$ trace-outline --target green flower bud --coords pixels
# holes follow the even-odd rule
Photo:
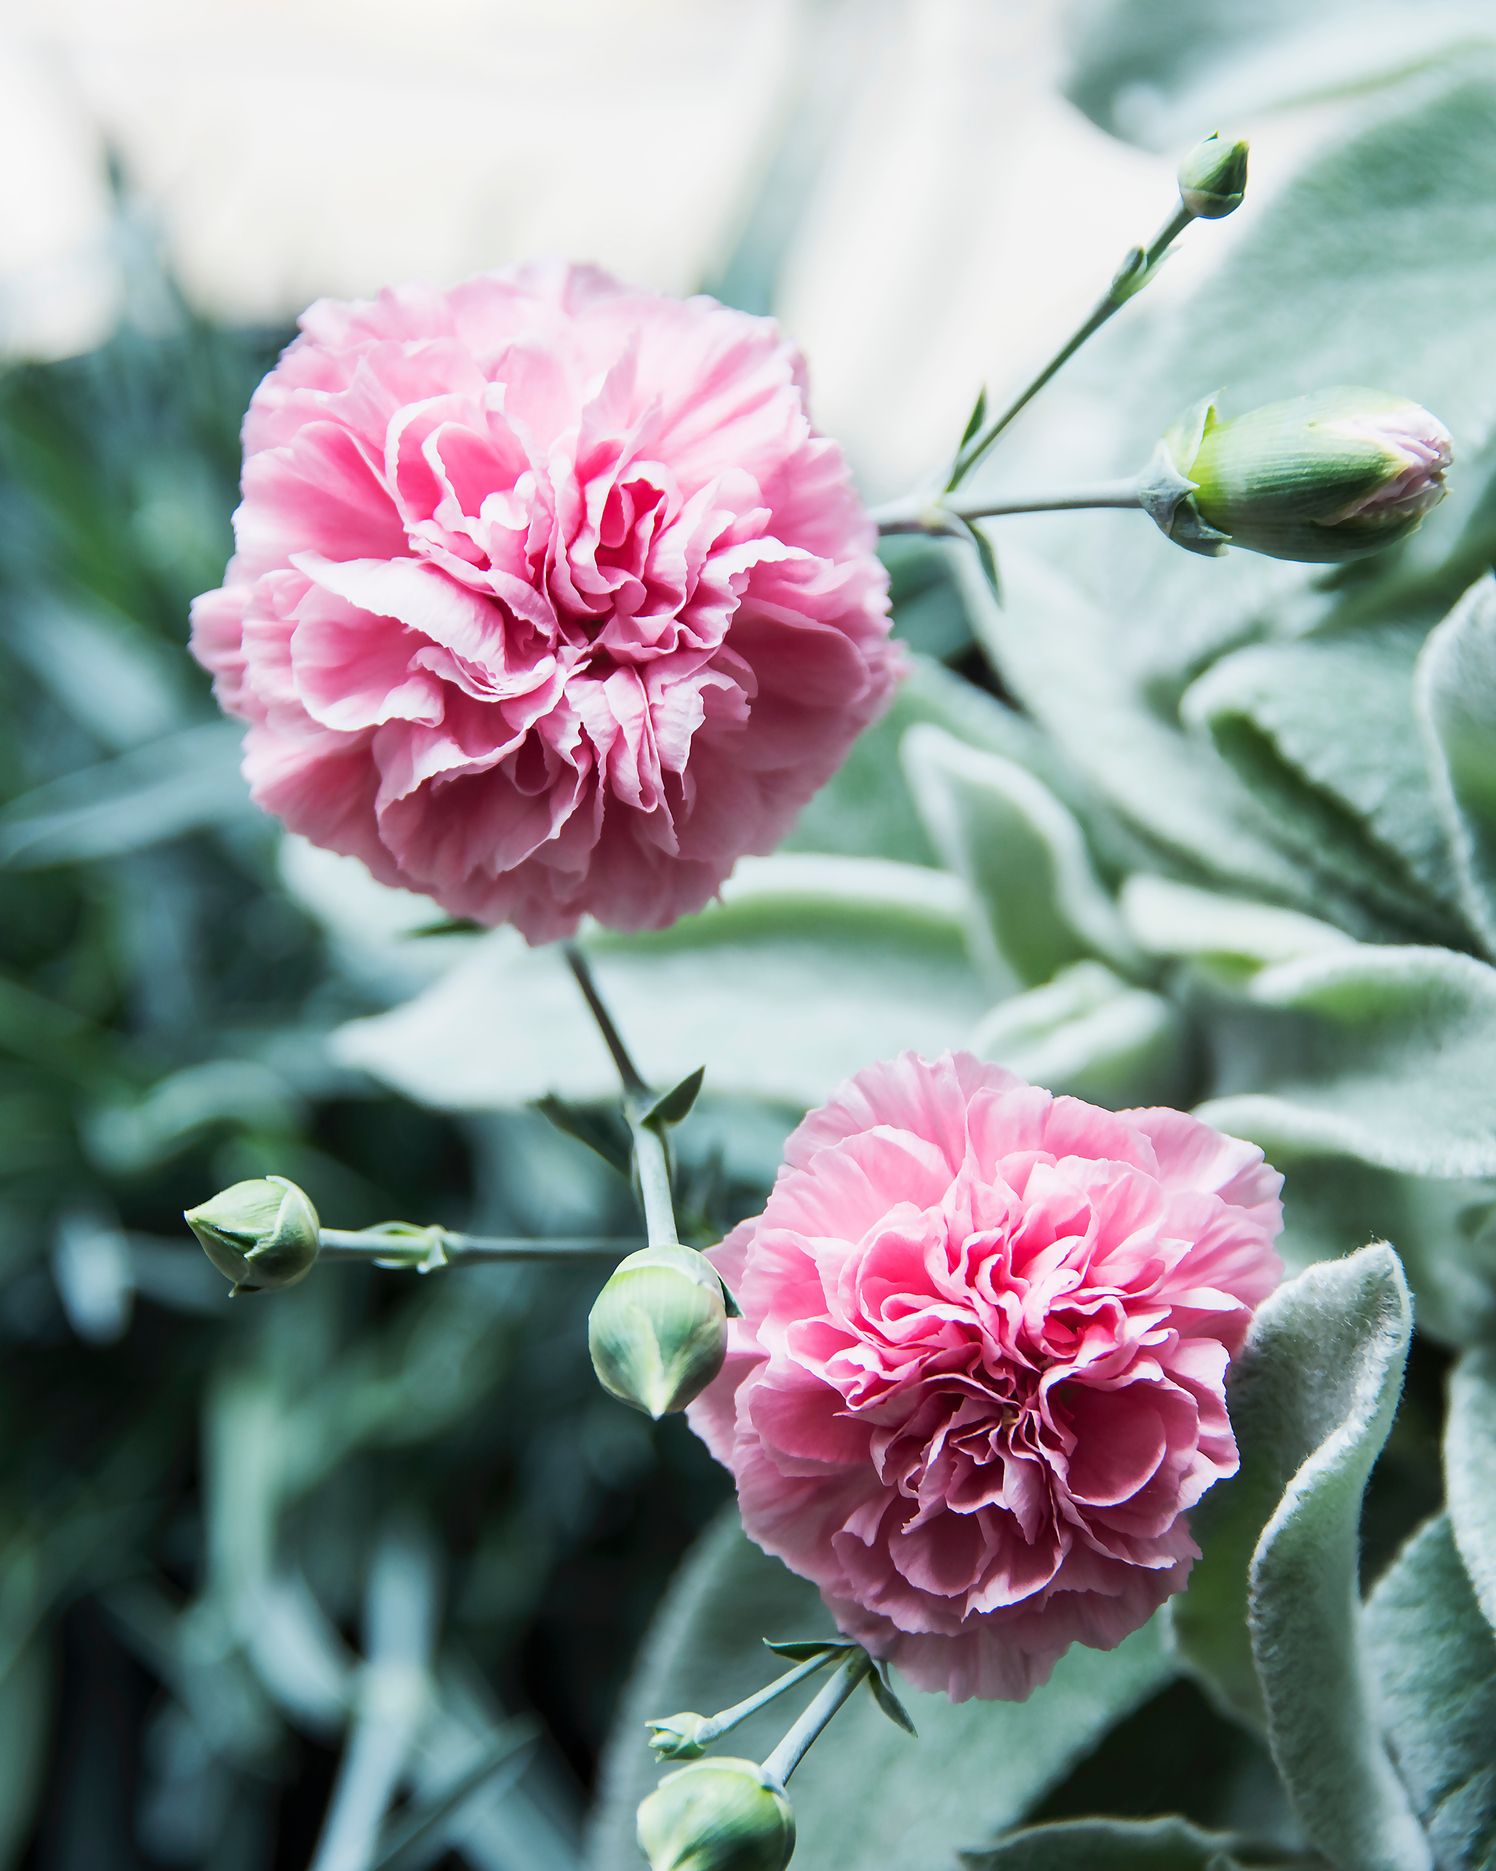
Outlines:
[[[648,1721],[649,1744],[658,1759],[687,1761],[700,1758],[714,1735],[714,1725],[708,1718],[694,1712],[682,1712],[669,1717]]]
[[[637,1837],[652,1871],[784,1871],[792,1856],[795,1840],[794,1813],[781,1785],[753,1762],[729,1757],[694,1762],[666,1776],[638,1808]]]
[[[680,1244],[645,1248],[626,1257],[607,1281],[592,1308],[588,1328],[589,1350],[599,1382],[613,1395],[654,1418],[682,1410],[717,1375],[726,1354],[727,1316],[721,1280],[703,1255]]]
[[[310,1200],[298,1186],[277,1175],[236,1183],[183,1216],[214,1266],[234,1284],[234,1295],[293,1285],[310,1271],[319,1251],[320,1221]]]
[[[1215,132],[1194,147],[1181,164],[1177,175],[1183,207],[1194,217],[1211,219],[1222,218],[1234,212],[1243,202],[1247,179],[1249,144],[1244,140],[1225,142]]]
[[[1196,551],[1219,553],[1228,543],[1283,560],[1337,562],[1379,550],[1410,534],[1445,494],[1444,474],[1452,459],[1452,440],[1440,422],[1416,403],[1375,390],[1348,387],[1326,390],[1261,408],[1223,422],[1210,401],[1191,412],[1165,436],[1143,492],[1143,503],[1168,536]]]

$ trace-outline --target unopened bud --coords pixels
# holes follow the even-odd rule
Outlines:
[[[1417,404],[1376,390],[1338,387],[1266,406],[1229,421],[1221,420],[1210,402],[1194,410],[1166,435],[1142,491],[1143,504],[1170,538],[1197,551],[1217,553],[1229,544],[1282,559],[1309,562],[1341,561],[1379,550],[1409,535],[1446,493],[1444,476],[1453,456],[1451,438],[1440,422]]]
[[[299,1187],[278,1175],[236,1183],[183,1216],[213,1265],[233,1283],[236,1294],[292,1285],[304,1277],[317,1259],[321,1224],[311,1201]]]
[[[596,1299],[589,1318],[588,1337],[593,1366],[603,1387],[621,1400],[655,1418],[684,1409],[720,1371],[726,1352],[727,1316],[721,1280],[703,1254],[675,1243],[642,1249],[623,1259]]]
[[[690,1761],[701,1757],[710,1741],[719,1732],[710,1719],[696,1712],[682,1712],[672,1716],[648,1721],[649,1744],[659,1760]]]
[[[1181,200],[1186,210],[1196,218],[1217,219],[1229,215],[1241,205],[1246,188],[1249,146],[1245,140],[1223,141],[1218,134],[1212,134],[1194,147],[1181,164],[1178,175]]]
[[[793,1810],[782,1786],[752,1761],[726,1757],[694,1762],[666,1776],[638,1808],[637,1838],[652,1871],[785,1871],[796,1843]]]

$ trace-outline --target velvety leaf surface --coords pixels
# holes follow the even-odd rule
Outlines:
[[[1200,125],[1292,101],[1316,99],[1338,89],[1370,84],[1423,61],[1454,43],[1492,36],[1491,16],[1480,0],[1430,0],[1412,13],[1396,0],[1328,0],[1307,8],[1289,0],[1256,0],[1245,6],[1222,0],[1196,0],[1186,9],[1168,0],[1086,0],[1072,11],[1067,89],[1076,102],[1108,130],[1166,149],[1200,134]]]
[[[967,746],[1001,752],[1013,758],[1042,757],[1033,727],[1008,707],[927,657],[911,656],[908,672],[886,715],[855,742],[846,763],[806,807],[781,849],[886,858],[933,865],[941,860],[920,820],[913,793],[898,759],[901,741],[916,725],[929,725]]]
[[[804,1108],[869,1061],[911,1046],[929,1054],[962,1043],[993,997],[967,956],[967,898],[957,879],[918,866],[801,855],[744,863],[717,905],[658,934],[628,938],[599,932],[584,939],[603,994],[651,1084],[667,1085],[705,1062],[708,1093],[740,1093]],[[339,1056],[421,1100],[447,1109],[511,1105],[552,1092],[579,1100],[614,1097],[617,1076],[558,951],[528,948],[505,931],[477,943],[443,979],[400,1008],[344,1027],[336,1041]]]
[[[1095,868],[1079,824],[1039,780],[1012,761],[976,751],[935,728],[913,728],[902,743],[902,758],[927,832],[946,865],[965,879],[983,915],[983,935],[994,962],[1025,987],[1043,983],[1069,962],[1098,956],[1128,971],[1141,961]]]
[[[1374,1698],[1361,1645],[1358,1566],[1360,1501],[1395,1414],[1411,1328],[1411,1303],[1395,1256],[1388,1247],[1370,1247],[1350,1260],[1300,1275],[1301,1305],[1284,1341],[1292,1344],[1293,1376],[1280,1378],[1276,1409],[1297,1386],[1317,1393],[1301,1419],[1320,1434],[1290,1479],[1255,1548],[1249,1570],[1248,1620],[1270,1743],[1289,1798],[1310,1840],[1341,1871],[1428,1871],[1429,1849],[1377,1733]]]
[[[955,1871],[958,1852],[1017,1822],[1109,1728],[1162,1684],[1170,1672],[1156,1630],[1149,1625],[1110,1654],[1075,1648],[1061,1661],[1051,1681],[1024,1704],[951,1702],[896,1686],[919,1731],[916,1740],[895,1727],[868,1697],[858,1697],[825,1732],[791,1783],[799,1834],[795,1864],[849,1871]],[[741,1696],[774,1674],[774,1661],[759,1640],[832,1629],[815,1590],[746,1542],[731,1510],[704,1538],[675,1582],[645,1647],[605,1760],[603,1795],[590,1838],[589,1871],[639,1871],[633,1829],[635,1807],[657,1778],[645,1739],[645,1719],[686,1709],[707,1713]],[[794,1699],[766,1710],[734,1734],[730,1750],[761,1758],[792,1718]]]
[[[1416,699],[1425,738],[1439,813],[1434,816],[1444,824],[1467,914],[1488,953],[1496,952],[1496,579],[1487,574],[1428,638],[1417,666]]]
[[[1278,1247],[1291,1271],[1350,1253],[1381,1233],[1395,1239],[1414,1297],[1418,1330],[1448,1346],[1463,1347],[1489,1338],[1496,1329],[1496,1192],[1486,1183],[1409,1176],[1376,1168],[1350,1157],[1301,1153],[1292,1142],[1267,1130],[1241,1133],[1263,1146],[1268,1159],[1284,1173],[1284,1229]]]
[[[1420,625],[1383,623],[1322,633],[1297,642],[1256,645],[1221,659],[1183,697],[1180,710],[1186,723],[1202,727],[1260,800],[1274,813],[1282,843],[1300,848],[1307,862],[1337,869],[1345,886],[1372,899],[1386,913],[1422,933],[1463,935],[1454,886],[1414,718],[1411,674],[1426,633]],[[1333,730],[1348,696],[1355,696],[1355,732]]]
[[[1229,896],[1158,876],[1138,872],[1127,879],[1120,894],[1120,907],[1131,936],[1146,953],[1161,959],[1178,959],[1206,965],[1229,978],[1252,973],[1266,965],[1348,946],[1352,940],[1339,928],[1303,913],[1244,898]]]
[[[1383,1718],[1391,1747],[1427,1833],[1438,1871],[1492,1871],[1496,1856],[1496,1637],[1482,1616],[1445,1516],[1440,1515],[1425,1525],[1406,1546],[1368,1601],[1365,1623],[1371,1663],[1379,1684]]]
[[[1111,1108],[1178,1102],[1185,1097],[1186,1069],[1182,1020],[1176,1006],[1163,996],[1123,980],[1098,961],[1082,961],[1060,971],[1053,980],[1005,1000],[983,1019],[970,1038],[970,1049],[1051,1090],[1068,1093]]]
[[[1473,1589],[1489,1625],[1496,1632],[1496,1350],[1489,1345],[1468,1353],[1451,1374],[1444,1454],[1449,1516],[1453,1535]]]
[[[1202,1831],[1179,1817],[1148,1820],[1086,1820],[1051,1824],[1015,1833],[988,1851],[969,1854],[964,1862],[970,1871],[1239,1871],[1232,1838]],[[1252,1857],[1251,1864],[1288,1862],[1280,1857]]]
[[[1238,1001],[1219,1000],[1211,1016],[1219,1095],[1201,1113],[1230,1132],[1271,1130],[1307,1151],[1340,1152],[1410,1174],[1473,1178],[1496,1173],[1496,1078],[1490,1069],[1496,1043],[1496,969],[1466,955],[1436,948],[1359,945],[1267,968],[1243,985]]]
[[[1264,1531],[1282,1515],[1302,1514],[1306,1490],[1314,1519],[1318,1478],[1327,1472],[1354,1487],[1354,1498],[1336,1503],[1349,1511],[1352,1545],[1359,1490],[1375,1456],[1397,1398],[1410,1327],[1406,1292],[1395,1255],[1387,1247],[1369,1247],[1343,1260],[1314,1266],[1284,1283],[1262,1306],[1230,1374],[1227,1399],[1242,1464],[1237,1476],[1208,1493],[1191,1520],[1202,1553],[1185,1594],[1170,1607],[1171,1631],[1177,1649],[1227,1707],[1265,1727],[1267,1714],[1252,1655],[1247,1615],[1253,1565],[1270,1544]],[[1327,1560],[1328,1586],[1337,1613],[1324,1638],[1332,1646],[1346,1637],[1342,1598],[1356,1587],[1353,1549],[1347,1581],[1345,1552]]]

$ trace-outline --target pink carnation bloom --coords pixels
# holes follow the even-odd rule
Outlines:
[[[1072,1642],[1112,1648],[1182,1585],[1196,1551],[1184,1515],[1209,1487],[1238,1466],[1223,1385],[1254,1308],[1278,1282],[1279,1177],[1256,1150],[1172,1109],[1113,1113],[1032,1087],[1005,1070],[960,1053],[929,1062],[908,1054],[859,1073],[797,1128],[765,1212],[737,1228],[712,1257],[741,1305],[723,1371],[691,1409],[692,1424],[734,1476],[749,1536],[818,1586],[842,1630],[900,1667],[917,1686],[962,1698],[1025,1698]]]
[[[429,894],[453,914],[515,924],[534,942],[570,933],[584,912],[622,928],[660,927],[710,899],[741,853],[769,851],[891,694],[899,659],[888,639],[887,583],[840,448],[811,429],[802,359],[770,323],[701,298],[678,302],[631,290],[594,269],[556,267],[496,272],[443,291],[411,286],[363,303],[319,302],[254,398],[245,422],[243,492],[225,584],[193,605],[193,646],[225,709],[247,721],[245,767],[257,802],[314,842],[360,857],[380,880]]]

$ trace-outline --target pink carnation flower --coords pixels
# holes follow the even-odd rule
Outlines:
[[[842,1630],[900,1667],[916,1685],[962,1698],[1027,1696],[1072,1642],[1112,1648],[1182,1585],[1196,1551],[1184,1515],[1209,1487],[1238,1466],[1223,1385],[1254,1308],[1279,1280],[1280,1178],[1253,1148],[1174,1110],[1107,1111],[1033,1088],[1003,1069],[957,1053],[931,1063],[909,1054],[859,1073],[798,1127],[764,1213],[738,1227],[712,1256],[742,1307],[722,1373],[691,1409],[692,1424],[735,1475],[744,1527],[759,1545],[817,1584]]]
[[[254,398],[245,423],[243,493],[225,585],[195,602],[193,644],[225,708],[248,722],[245,765],[257,802],[315,842],[360,857],[380,880],[429,894],[455,915],[515,923],[533,942],[571,933],[584,912],[622,928],[660,927],[709,900],[741,853],[768,851],[888,699],[898,671],[874,532],[836,444],[811,429],[802,360],[772,324],[702,298],[678,302],[631,290],[591,268],[494,272],[446,290],[399,288],[366,303],[319,302]]]

